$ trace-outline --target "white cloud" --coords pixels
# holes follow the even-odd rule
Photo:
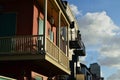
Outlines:
[[[102,12],[88,13],[84,16],[78,21],[80,26],[80,30],[82,35],[82,38],[85,43],[86,48],[89,49],[89,50],[94,48],[94,50],[96,49],[99,53],[100,54],[99,58],[99,62],[103,65],[108,66],[119,68],[120,66],[120,62],[119,64],[120,60],[119,58],[120,56],[120,39],[119,35],[120,37],[119,31],[120,33],[120,28],[114,24],[114,23],[111,18],[107,15],[105,11]],[[89,54],[88,52],[87,54]]]
[[[115,26],[112,20],[111,20],[109,16],[108,17],[105,11],[102,12],[90,13],[88,13],[83,17],[79,20],[80,28],[80,29],[83,34],[82,34],[84,39],[87,43],[87,45],[91,45],[96,44],[94,45],[98,44],[103,43],[103,41],[110,37],[114,36],[115,34],[116,36],[116,32],[113,32],[119,29],[116,25]]]
[[[101,66],[102,65],[110,67],[113,67],[119,69],[120,69],[120,62],[119,64],[120,59],[119,58],[120,56],[116,58],[114,57],[106,57],[102,59],[100,59]]]
[[[120,78],[119,73],[120,75],[120,70],[118,70],[118,71],[107,78],[107,80],[120,80]]]
[[[76,5],[72,4],[71,3],[70,7],[72,11],[75,16],[81,16],[82,14],[82,12],[78,10],[78,7]]]
[[[82,17],[80,18],[78,22],[79,22],[80,29],[82,36],[82,38],[85,44],[86,48],[86,50],[90,50],[88,52],[91,50],[95,52],[96,51],[97,51],[99,55],[98,58],[99,63],[104,66],[109,67],[116,69],[118,69],[119,71],[113,74],[106,79],[109,80],[119,80],[120,78],[119,74],[120,74],[120,27],[114,24],[114,23],[110,17],[109,17],[105,11],[102,12],[88,13]],[[86,53],[89,54],[91,53]],[[103,74],[105,75],[104,72]]]

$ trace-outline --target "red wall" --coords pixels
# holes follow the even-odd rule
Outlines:
[[[5,13],[16,13],[16,19],[17,17],[16,21],[17,19],[16,23],[17,21],[16,26],[17,26],[16,30],[16,34],[19,35],[30,35],[32,32],[32,27],[33,21],[32,23],[33,11],[33,4],[32,6],[33,1],[31,0],[0,0],[0,4],[2,8],[1,9],[2,12]]]
[[[57,27],[53,26],[52,30],[54,33],[54,42],[56,45],[56,41],[58,37],[57,38],[56,32],[56,28]]]
[[[34,11],[33,16],[33,35],[37,35],[38,29],[38,11],[36,6],[34,4],[34,9],[33,13]]]
[[[39,25],[38,20],[39,18],[44,19],[44,16],[42,12],[41,11],[41,7],[40,9],[39,4],[38,6],[36,2],[34,2],[33,11],[33,23],[32,34],[34,35],[38,35],[38,27]]]
[[[38,18],[40,18],[44,20],[44,15],[41,11],[41,8],[35,3],[34,2],[33,13],[33,35],[37,35],[38,33],[38,24],[39,26],[38,22]],[[55,26],[51,27],[51,25],[49,21],[47,21],[47,27],[46,34],[49,39],[50,34],[49,36],[49,30],[52,30],[54,33],[54,42],[56,45],[56,27]]]
[[[34,2],[32,1],[34,0],[0,0],[0,6],[2,7],[1,9],[3,13],[16,13],[16,19],[17,17],[16,21],[17,19],[16,24],[16,35],[37,35],[38,31],[38,18],[44,19],[44,16],[42,12],[41,13],[41,8]],[[48,30],[51,29],[54,33],[54,42],[56,45],[56,29],[55,25],[52,29],[50,24],[47,20],[47,28],[46,35],[50,36],[49,35]]]
[[[21,2],[21,4],[19,3],[19,7],[18,7],[19,8],[19,14],[18,14],[18,27],[17,27],[17,34],[23,35],[22,34],[26,34],[29,35],[32,34],[32,24],[33,24],[33,21],[32,20],[33,20],[33,3],[32,3],[32,0],[22,0],[23,1],[19,0]],[[22,5],[21,7],[20,5]],[[18,0],[17,0],[18,1]]]

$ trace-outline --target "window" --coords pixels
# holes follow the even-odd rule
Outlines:
[[[66,33],[67,35],[66,31],[66,27],[61,27],[61,35],[63,40],[66,40]]]
[[[39,28],[38,35],[43,35],[43,26],[44,22],[40,17],[39,20]]]
[[[54,32],[49,29],[50,40],[53,42],[54,42]]]
[[[50,39],[53,43],[54,41],[54,34],[51,30],[50,35]]]

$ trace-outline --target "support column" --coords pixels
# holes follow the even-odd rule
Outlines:
[[[43,40],[44,42],[44,52],[46,49],[46,35],[47,37],[46,32],[47,28],[46,30],[47,26],[47,0],[44,0],[44,30],[43,34],[44,36]]]
[[[58,32],[57,37],[58,35],[57,40],[58,42],[57,43],[59,50],[59,51],[58,54],[59,52],[58,57],[58,61],[61,62],[60,57],[60,33],[61,21],[61,11],[59,11],[58,22]]]
[[[59,15],[58,18],[59,16],[58,25],[58,39],[57,37],[58,42],[58,46],[60,49],[60,33],[61,21],[61,11],[59,11]]]
[[[69,34],[70,36],[69,29],[69,24],[67,27],[67,55],[69,58]]]

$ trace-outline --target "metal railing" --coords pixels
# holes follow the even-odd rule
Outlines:
[[[29,36],[20,36],[8,37],[4,37],[0,38],[0,54],[2,54],[9,53],[7,54],[18,53],[16,54],[21,53],[28,53],[37,52],[44,47],[42,46],[43,44],[43,36],[41,35],[31,35]]]

